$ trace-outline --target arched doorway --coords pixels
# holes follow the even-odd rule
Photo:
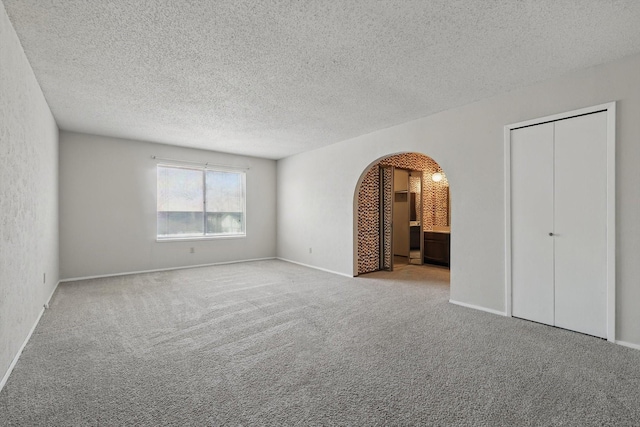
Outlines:
[[[356,189],[356,198],[355,221],[356,275],[392,268],[393,264],[401,261],[405,255],[407,263],[416,263],[415,252],[418,246],[418,265],[424,262],[449,266],[450,204],[449,184],[446,175],[437,162],[430,157],[423,154],[411,152],[387,156],[371,164],[362,174]],[[394,227],[390,227],[394,209],[398,209],[403,203],[407,204],[411,216],[406,225],[408,235],[406,251],[402,252],[397,248],[403,248],[404,243],[398,244],[399,221],[394,221]],[[393,173],[402,183],[407,175],[406,188],[398,185],[398,181],[389,178]],[[396,244],[394,245],[390,233],[396,233]],[[435,236],[436,240],[429,240],[429,236]],[[443,254],[446,249],[446,260]]]

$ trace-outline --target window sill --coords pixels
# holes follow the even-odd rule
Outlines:
[[[204,236],[200,237],[196,236],[184,237],[180,237],[156,238],[156,243],[181,242],[192,241],[215,240],[237,239],[246,238],[246,234],[241,234],[243,235],[237,234],[239,235],[230,235],[208,236]]]

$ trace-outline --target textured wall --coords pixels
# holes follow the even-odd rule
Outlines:
[[[276,161],[152,143],[68,132],[62,131],[60,135],[60,252],[61,278],[72,278],[260,258],[275,257],[276,189]],[[247,206],[246,237],[183,241],[156,242],[156,166],[158,162],[150,157],[154,155],[164,158],[248,167],[246,179]]]
[[[2,378],[37,318],[58,280],[58,197],[57,178],[58,162],[57,157],[58,129],[17,37],[0,2],[0,378]],[[42,279],[46,272],[46,284]]]
[[[310,152],[278,161],[278,256],[345,274],[357,274],[357,223],[354,219],[357,206],[357,186],[364,170],[381,158],[401,152],[425,153],[434,158],[445,171],[452,188],[451,283],[451,300],[499,311],[505,310],[505,230],[504,125],[617,100],[616,195],[616,270],[617,278],[616,299],[617,339],[640,345],[640,262],[640,176],[638,165],[640,158],[640,82],[640,55],[627,59],[573,72],[565,76],[420,119],[364,135]],[[313,254],[307,248],[313,245]]]
[[[374,271],[379,269],[379,217],[380,201],[379,174],[378,170],[379,166],[390,166],[423,172],[422,182],[424,186],[421,201],[416,201],[417,205],[425,207],[422,211],[423,231],[432,230],[434,225],[439,226],[446,226],[448,217],[448,182],[445,175],[442,181],[434,182],[430,177],[437,172],[443,172],[439,165],[431,158],[419,153],[404,153],[385,158],[372,166],[366,171],[358,193],[357,221],[358,231],[358,274]]]

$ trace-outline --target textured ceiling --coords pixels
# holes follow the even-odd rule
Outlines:
[[[302,1],[252,0],[185,1],[75,0],[2,0],[61,129],[166,143],[271,158],[281,158],[468,103],[584,67],[614,60],[640,51],[640,1],[588,0],[490,0]]]

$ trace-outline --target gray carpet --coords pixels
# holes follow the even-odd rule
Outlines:
[[[459,425],[494,426],[561,425],[640,425],[640,352],[590,337],[521,320],[506,318],[449,304],[448,270],[408,265],[393,273],[380,272],[350,279],[279,261],[258,262],[92,280],[61,284],[0,396],[0,425],[274,425]]]

